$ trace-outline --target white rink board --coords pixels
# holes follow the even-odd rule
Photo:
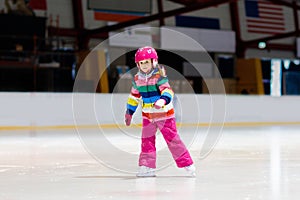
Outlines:
[[[122,124],[127,100],[128,94],[115,94],[61,93],[0,93],[1,110],[0,115],[0,126],[42,126],[65,125],[74,125],[74,116],[75,116],[77,125],[115,124],[118,123]],[[300,97],[294,96],[273,97],[267,96],[245,96],[233,95],[229,96],[217,95],[205,95],[177,94],[177,102],[179,102],[180,109],[177,113],[177,117],[184,123],[220,123],[224,119],[224,123],[247,122],[300,122],[300,106],[299,108]],[[137,122],[140,118],[140,110],[138,110],[135,116]],[[217,113],[217,118],[212,115]],[[80,102],[79,106],[76,102]]]

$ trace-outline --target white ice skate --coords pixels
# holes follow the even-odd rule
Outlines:
[[[193,164],[185,167],[184,168],[187,172],[188,176],[192,177],[196,177],[196,169],[194,165]]]
[[[155,174],[155,170],[156,169],[145,166],[140,166],[139,169],[138,173],[135,175],[138,177],[153,177],[157,176]]]

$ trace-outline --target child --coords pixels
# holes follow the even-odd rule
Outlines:
[[[133,115],[141,99],[142,102],[142,115],[143,119],[142,124],[142,137],[141,152],[139,158],[139,170],[137,174],[138,177],[151,177],[155,176],[156,160],[156,152],[155,141],[157,128],[160,130],[176,163],[179,168],[185,168],[190,176],[195,176],[195,168],[193,164],[193,161],[187,149],[177,133],[176,123],[172,101],[174,94],[168,82],[168,78],[166,76],[164,68],[158,65],[158,57],[154,48],[147,46],[138,49],[135,55],[135,61],[139,70],[139,71],[135,76],[132,82],[133,86],[132,85],[131,93],[128,98],[126,114],[125,115],[125,122],[128,127],[131,123],[132,115]]]

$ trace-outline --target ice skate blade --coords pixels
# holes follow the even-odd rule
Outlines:
[[[191,173],[193,174],[188,174],[187,177],[192,178],[196,178],[196,173]]]

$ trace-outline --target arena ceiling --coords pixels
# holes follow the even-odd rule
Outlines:
[[[240,26],[238,17],[239,15],[237,2],[243,0],[167,0],[182,5],[182,7],[172,10],[164,11],[163,4],[163,0],[157,0],[158,13],[128,21],[122,22],[112,25],[97,28],[88,30],[84,28],[82,8],[82,4],[81,0],[73,0],[73,13],[75,25],[75,29],[64,29],[52,27],[49,27],[49,31],[50,35],[58,32],[61,36],[72,36],[77,38],[79,44],[79,48],[87,48],[89,39],[92,38],[107,38],[110,31],[114,31],[134,25],[147,23],[152,21],[159,20],[159,25],[163,27],[165,18],[174,16],[194,11],[216,6],[223,4],[229,4],[230,8],[231,22],[232,26],[232,30],[236,32],[236,36],[237,52],[244,52],[246,48],[257,47],[257,43],[261,41],[265,41],[265,42],[276,39],[280,39],[288,37],[297,37],[300,35],[299,26],[299,20],[297,16],[298,11],[300,8],[300,0],[266,0],[274,3],[279,4],[290,7],[293,9],[295,21],[295,30],[291,32],[280,34],[248,41],[242,41],[240,34]],[[279,45],[273,44],[268,47],[279,50],[287,50],[296,49],[295,45],[285,45],[281,44]],[[243,54],[237,56],[243,57]]]

